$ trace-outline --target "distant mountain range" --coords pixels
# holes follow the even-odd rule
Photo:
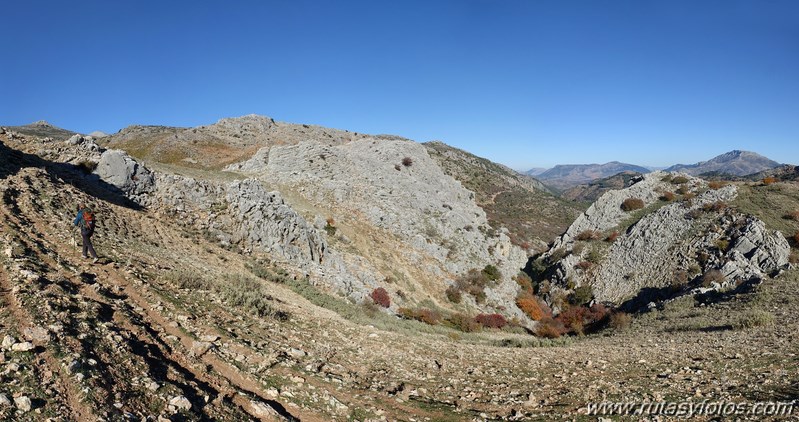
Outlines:
[[[562,191],[578,185],[589,183],[595,180],[609,177],[622,172],[648,173],[650,170],[645,167],[615,161],[603,164],[564,165],[558,165],[535,176],[551,188]]]
[[[666,169],[666,171],[687,173],[691,175],[701,175],[707,173],[720,173],[737,176],[744,176],[778,167],[780,163],[776,162],[754,152],[737,150],[733,150],[709,160],[689,165],[678,164]]]
[[[708,160],[693,164],[679,164],[668,167],[647,167],[613,161],[605,164],[567,165],[558,165],[546,171],[536,167],[523,173],[535,177],[543,182],[550,188],[563,192],[580,185],[594,185],[590,191],[604,184],[596,182],[624,172],[631,172],[643,174],[660,169],[671,172],[681,172],[696,176],[706,175],[717,178],[745,176],[768,171],[781,166],[781,164],[754,152],[737,150],[733,150]],[[583,193],[571,192],[567,197],[572,197],[585,198]]]

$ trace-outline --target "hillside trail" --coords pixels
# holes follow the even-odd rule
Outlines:
[[[13,233],[16,241],[26,252],[26,260],[36,262],[36,272],[50,279],[63,277],[77,281],[77,293],[111,310],[110,320],[123,338],[136,339],[138,349],[148,350],[149,366],[163,366],[179,372],[189,381],[182,386],[185,393],[197,397],[214,396],[219,403],[230,401],[254,418],[265,420],[299,420],[277,401],[268,397],[260,386],[229,364],[209,354],[198,357],[191,356],[190,352],[194,339],[186,332],[173,325],[139,293],[140,288],[132,285],[129,275],[121,274],[118,265],[106,258],[93,265],[81,257],[79,249],[70,244],[71,220],[63,210],[46,210],[36,198],[42,192],[29,184],[32,178],[23,176],[21,182],[17,176],[7,179],[4,200],[9,207],[2,208],[3,229],[0,233]],[[74,386],[46,346],[41,353],[49,371],[62,377],[60,391],[64,393],[74,420],[90,420],[94,413],[77,396]],[[102,233],[102,228],[110,228],[115,232],[137,232],[130,222],[132,216],[123,209],[112,209],[108,204],[99,204],[102,214],[114,223],[99,224],[96,239],[104,236],[113,237],[115,233]],[[19,331],[41,324],[30,317],[13,293],[4,270],[1,277],[4,302],[9,303],[12,317]],[[153,230],[144,236],[156,239],[159,243],[176,245],[178,236],[154,224],[144,223]],[[48,214],[63,215],[63,222],[42,218]],[[170,344],[164,339],[172,335],[179,340]],[[190,393],[191,384],[204,385]],[[270,408],[266,412],[263,403]],[[78,192],[68,192],[77,196]]]

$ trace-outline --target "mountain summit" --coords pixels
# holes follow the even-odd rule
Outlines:
[[[710,160],[688,165],[678,164],[666,169],[666,171],[673,172],[679,171],[693,175],[699,175],[711,172],[720,173],[738,176],[743,176],[779,167],[780,163],[774,161],[754,152],[738,150],[735,150],[722,154]]]

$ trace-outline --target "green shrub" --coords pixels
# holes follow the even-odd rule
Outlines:
[[[583,283],[583,284],[575,288],[570,298],[569,302],[575,305],[581,305],[590,302],[593,298],[593,291],[591,286],[587,283]]]
[[[501,274],[497,267],[493,265],[489,264],[490,265],[486,265],[482,271],[482,273],[486,278],[487,280],[492,281],[496,281],[500,279],[501,278]]]
[[[683,176],[677,176],[672,178],[671,183],[677,185],[681,185],[686,183],[690,181],[689,180],[687,177]]]

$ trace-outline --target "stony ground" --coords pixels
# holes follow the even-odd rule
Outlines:
[[[794,400],[799,397],[799,363],[796,334],[799,327],[799,270],[792,270],[749,291],[698,300],[687,297],[635,318],[628,329],[609,330],[539,348],[534,337],[506,332],[463,333],[401,320],[304,289],[305,281],[256,256],[245,256],[216,246],[152,211],[130,209],[114,198],[93,199],[79,182],[69,183],[69,174],[21,156],[0,166],[0,420],[360,420],[442,421],[479,420],[598,420],[587,414],[587,403],[600,401],[723,400],[745,402]],[[101,220],[94,244],[103,258],[98,265],[82,259],[69,225],[76,201],[89,200]]]

